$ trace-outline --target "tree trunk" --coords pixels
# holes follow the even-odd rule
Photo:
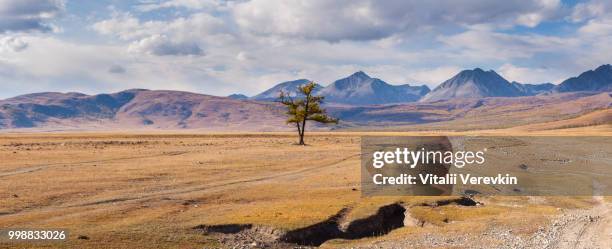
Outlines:
[[[303,138],[302,129],[300,127],[300,123],[298,122],[296,122],[296,125],[298,130],[298,134],[300,138],[299,140],[299,144],[302,145],[303,145]]]
[[[299,145],[305,145],[304,139],[305,129],[306,124],[306,120],[304,120],[302,124]]]
[[[309,108],[308,110],[310,98],[310,93],[309,93],[305,96],[306,102],[305,100],[304,111],[304,117],[302,121],[302,128],[301,126],[302,131],[300,135],[300,140],[299,145],[305,145],[304,140],[304,136],[306,124],[306,121],[309,114]]]

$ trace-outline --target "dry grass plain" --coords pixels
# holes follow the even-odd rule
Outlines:
[[[455,133],[451,132],[387,133],[361,132],[307,133],[307,146],[292,146],[296,139],[293,133],[191,133],[179,132],[157,133],[120,132],[112,133],[8,133],[0,135],[0,227],[25,228],[65,228],[70,230],[69,240],[56,243],[0,243],[0,248],[211,248],[226,247],[215,234],[205,234],[191,228],[203,224],[254,224],[279,230],[290,230],[321,222],[344,208],[352,209],[345,219],[352,220],[374,214],[380,206],[402,201],[406,206],[441,199],[445,197],[362,197],[359,190],[360,137],[366,135],[458,135],[462,134],[521,135],[595,135],[612,136],[612,125],[559,130],[531,131],[516,129]],[[410,208],[413,217],[426,222],[424,227],[401,227],[384,236],[352,240],[336,239],[325,242],[321,247],[342,248],[407,238],[424,241],[434,233],[478,240],[483,232],[504,227],[518,236],[528,236],[550,222],[550,218],[565,209],[587,208],[593,205],[592,198],[576,198],[482,197],[483,206],[471,207],[452,205],[436,208],[415,206]],[[89,239],[77,239],[81,234]],[[488,241],[492,246],[500,241]]]

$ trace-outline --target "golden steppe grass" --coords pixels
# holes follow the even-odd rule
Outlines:
[[[307,134],[308,146],[296,146],[294,133],[193,133],[179,132],[51,133],[0,133],[0,228],[65,228],[70,230],[69,241],[57,243],[14,244],[0,243],[0,247],[57,248],[196,248],[221,246],[214,236],[202,234],[190,228],[202,224],[257,224],[286,230],[302,227],[322,221],[347,206],[352,209],[346,219],[357,219],[373,214],[380,206],[401,201],[407,206],[446,197],[362,197],[359,190],[360,170],[360,136],[375,135],[612,135],[610,125],[546,131],[498,130],[471,132],[427,132],[409,133],[387,132],[324,132]],[[590,206],[589,198],[547,198],[533,203],[528,197],[485,197],[487,205],[479,207],[446,206],[440,208],[410,207],[414,217],[427,221],[430,226],[400,228],[384,236],[351,241],[335,240],[327,242],[324,247],[345,247],[355,244],[435,232],[475,234],[491,226],[502,224],[527,234],[548,221],[547,217],[557,213],[559,208],[581,208]],[[80,235],[88,236],[88,240],[76,239]]]

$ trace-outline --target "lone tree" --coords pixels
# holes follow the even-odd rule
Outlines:
[[[326,111],[320,106],[324,98],[323,96],[314,96],[313,91],[316,85],[313,81],[298,87],[298,94],[295,98],[286,93],[281,91],[279,98],[279,102],[286,106],[287,110],[286,114],[288,115],[287,124],[294,124],[296,125],[299,137],[299,145],[305,145],[304,140],[304,136],[307,121],[313,121],[326,124],[331,123],[338,123],[338,119],[333,118],[327,115]]]

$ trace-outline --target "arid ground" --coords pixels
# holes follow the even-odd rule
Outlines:
[[[0,133],[0,228],[65,228],[71,232],[66,242],[42,243],[16,243],[0,242],[0,248],[239,248],[314,246],[326,248],[491,248],[610,248],[612,233],[611,197],[476,197],[472,200],[455,197],[362,197],[360,190],[360,137],[366,135],[428,135],[435,134],[550,135],[580,136],[585,135],[612,136],[612,127],[607,125],[559,130],[533,131],[522,129],[460,133],[421,132],[417,133],[347,133],[336,132],[307,134],[307,146],[292,145],[296,140],[294,133],[139,133],[135,132],[95,133]]]

